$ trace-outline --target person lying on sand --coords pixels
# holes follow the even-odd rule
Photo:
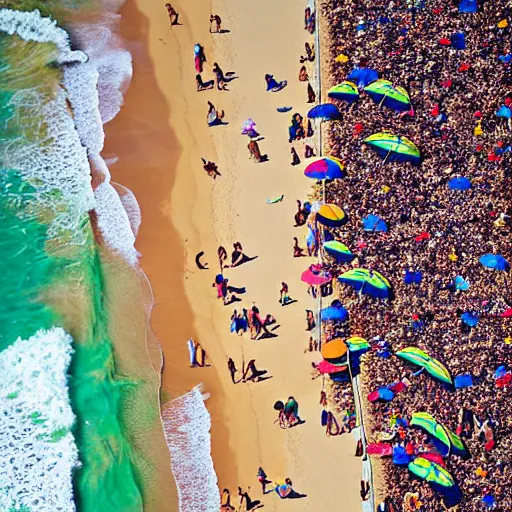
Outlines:
[[[211,89],[214,87],[214,81],[212,80],[206,81],[208,82],[203,82],[201,75],[198,73],[196,76],[196,82],[197,90],[198,92]]]

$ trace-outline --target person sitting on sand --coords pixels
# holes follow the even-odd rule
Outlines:
[[[269,159],[267,155],[263,155],[261,154],[258,142],[255,140],[251,140],[248,144],[249,156],[250,160],[251,158],[257,163],[263,162]]]
[[[272,92],[277,92],[283,89],[287,85],[287,81],[285,80],[278,82],[274,79],[273,75],[269,74],[265,74],[265,79],[267,86],[267,92],[271,91]]]
[[[225,268],[232,267],[236,267],[254,259],[247,256],[243,253],[243,249],[239,241],[235,243],[234,245],[233,243],[232,261],[231,265],[225,265]]]
[[[254,510],[263,506],[259,500],[252,501],[248,494],[248,491],[243,491],[241,487],[238,487],[238,494],[240,497],[240,507],[241,507],[245,499],[245,505],[246,509],[244,510],[249,511]]]
[[[290,151],[290,152],[292,156],[292,160],[291,165],[294,166],[299,165],[301,162],[298,154],[295,148],[292,147]]]
[[[221,271],[222,272],[224,266],[224,262],[227,260],[228,256],[226,249],[222,246],[219,246],[218,251],[217,250],[218,254],[219,263]]]
[[[220,16],[218,15],[213,15],[213,13],[210,17],[210,33],[221,33],[221,25],[222,21]],[[212,30],[212,24],[215,24],[215,30]]]
[[[177,12],[172,6],[170,3],[166,3],[165,6],[167,10],[171,26],[173,25],[177,25],[179,24],[178,19],[179,16]]]
[[[312,331],[316,326],[316,321],[315,323],[314,315],[312,310],[306,310],[307,329],[308,331]]]
[[[292,301],[291,297],[289,295],[289,289],[288,285],[284,282],[282,282],[281,285],[280,293],[280,297],[279,301],[282,306],[286,305],[287,304],[291,301]]]
[[[296,237],[294,237],[294,244],[293,249],[294,253],[294,257],[301,257],[305,256],[304,251],[299,245],[298,238]]]
[[[307,91],[308,99],[307,103],[315,103],[316,101],[316,95],[311,83],[308,82]]]
[[[307,61],[312,62],[316,59],[315,58],[314,45],[310,45],[310,44],[306,42],[305,45],[305,55],[300,57],[300,62],[301,64]]]
[[[213,68],[213,74],[214,72],[216,78],[217,88],[219,90],[227,90],[227,85],[225,77],[223,72],[219,65],[215,61]]]
[[[298,77],[300,82],[305,82],[309,80],[309,76],[305,65],[303,65],[300,69]]]
[[[220,172],[218,172],[218,168],[217,166],[214,162],[208,161],[207,161],[203,158],[201,158],[201,159],[203,163],[203,168],[207,173],[207,174],[215,180],[217,176],[221,176]]]
[[[221,496],[221,505],[220,512],[233,511],[235,510],[235,507],[231,505],[231,501],[230,491],[227,489],[223,489]]]
[[[298,210],[294,217],[295,223],[295,227],[302,226],[306,223],[309,213],[307,209],[302,207],[302,204],[300,200],[297,200]]]
[[[297,423],[302,423],[302,421],[298,414],[299,406],[297,402],[292,395],[290,396],[285,404],[284,409],[285,415],[290,425]]]
[[[305,154],[304,156],[306,159],[311,158],[316,156],[316,154],[312,146],[306,144],[305,147]]]
[[[207,123],[209,127],[217,125],[222,124],[222,120],[224,117],[224,111],[217,111],[214,105],[210,102],[208,102],[208,107],[209,107],[207,115]]]
[[[204,83],[201,76],[198,72],[198,74],[196,74],[196,82],[197,90],[198,92],[211,89],[213,88],[214,84],[213,80],[210,80]]]

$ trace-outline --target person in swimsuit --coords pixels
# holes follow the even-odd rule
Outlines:
[[[262,376],[266,374],[268,370],[258,370],[255,365],[255,360],[253,359],[248,362],[242,378],[243,383],[249,380],[258,382],[261,380]],[[251,372],[250,376],[247,375]]]
[[[221,26],[222,21],[220,16],[218,15],[213,15],[213,13],[210,17],[210,33],[222,33]],[[215,24],[215,30],[212,30],[212,25]]]
[[[217,88],[219,90],[226,90],[227,86],[226,80],[224,74],[222,70],[219,66],[215,61],[213,68],[213,74],[214,72],[216,78]]]
[[[294,237],[294,246],[293,244],[294,257],[300,257],[305,256],[304,253],[304,249],[302,249],[299,245],[298,238],[296,237]]]
[[[165,6],[167,10],[171,26],[173,25],[177,25],[179,24],[178,19],[179,16],[177,12],[172,6],[170,3],[166,3]]]
[[[222,246],[219,246],[218,251],[219,264],[220,266],[221,272],[222,272],[224,265],[225,267],[224,262],[227,260],[228,256],[226,249]]]
[[[234,362],[232,358],[229,358],[228,361],[227,366],[228,364],[228,369],[230,373],[233,384],[235,384],[237,383],[235,379],[236,372],[238,371]]]
[[[243,253],[243,249],[240,243],[241,242],[235,242],[235,244],[233,244],[232,261],[230,267],[236,267],[241,265],[251,260],[253,258],[250,258]]]

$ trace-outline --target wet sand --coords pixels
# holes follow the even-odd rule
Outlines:
[[[180,14],[181,25],[170,28],[164,4],[129,0],[123,9],[122,29],[134,58],[134,77],[120,115],[106,126],[106,157],[117,155],[120,161],[110,167],[114,179],[134,192],[141,206],[143,221],[137,242],[142,268],[151,282],[155,301],[150,326],[163,347],[165,361],[162,394],[163,401],[178,396],[200,382],[211,395],[206,405],[212,417],[212,454],[221,489],[228,486],[235,495],[237,485],[252,487],[251,497],[262,500],[267,510],[335,510],[343,499],[343,511],[359,510],[360,461],[354,457],[355,443],[350,435],[328,438],[320,424],[320,379],[311,380],[311,362],[319,357],[304,353],[309,335],[305,328],[305,310],[315,306],[300,279],[301,272],[313,261],[308,258],[293,258],[292,243],[295,235],[305,247],[303,230],[292,227],[297,199],[305,200],[312,184],[302,173],[303,166],[291,167],[287,129],[292,112],[308,113],[306,85],[298,81],[299,57],[309,36],[303,27],[304,4],[293,0],[249,2],[230,0],[172,2]],[[216,251],[221,244],[230,252],[233,242],[240,241],[246,253],[258,259],[225,273],[233,286],[247,287],[241,302],[224,308],[211,285],[218,270]],[[254,300],[263,314],[270,313],[277,317],[277,337],[256,342],[229,333],[230,316],[234,308],[250,307]],[[225,72],[234,71],[237,77],[229,85],[229,91],[196,92],[192,45],[202,43],[207,55],[205,79],[210,79],[212,62],[218,62]],[[262,465],[271,480],[291,478],[297,491],[309,495],[305,498],[287,502],[273,494],[262,497],[256,479],[257,467]],[[256,384],[232,384],[225,362],[232,356],[239,369],[243,361],[255,358],[258,368],[267,369],[272,378]],[[304,424],[286,431],[278,428],[273,403],[292,395],[297,399]],[[270,161],[258,164],[248,159],[247,138],[239,134],[244,120],[252,116],[264,138],[259,145]],[[186,340],[192,336],[206,349],[213,367],[189,369]],[[207,100],[226,112],[227,125],[210,128],[206,126]],[[278,94],[265,92],[264,73],[288,80],[289,86]],[[297,303],[282,308],[278,302],[281,281],[287,282]],[[216,162],[222,175],[214,183],[202,169],[201,156]],[[209,34],[209,13],[220,13],[227,34]],[[194,259],[197,252],[206,251],[203,260],[209,262],[209,271],[199,271]],[[282,203],[267,205],[265,199],[285,195]],[[290,114],[277,113],[277,106],[294,106]],[[302,143],[295,143],[302,159]]]

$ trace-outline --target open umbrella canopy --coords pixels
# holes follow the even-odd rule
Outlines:
[[[484,254],[479,260],[482,265],[487,268],[503,271],[507,271],[510,269],[510,265],[504,257],[500,255],[488,254]]]
[[[379,132],[368,137],[363,141],[367,144],[382,157],[386,161],[410,162],[418,165],[421,159],[420,151],[414,143],[405,137],[401,136],[398,136],[388,132]]]
[[[370,402],[381,401],[392,401],[395,395],[392,390],[386,387],[382,387],[377,390],[372,392],[368,395],[368,399]]]
[[[328,307],[321,310],[321,321],[336,321],[343,322],[348,320],[349,315],[347,310],[343,306],[337,307],[332,305]]]
[[[383,106],[398,111],[408,111],[411,107],[409,95],[405,89],[399,86],[395,87],[393,85],[389,80],[379,79],[365,87],[364,90],[379,106]]]
[[[341,338],[337,338],[323,345],[321,350],[321,354],[324,359],[333,364],[339,363],[341,359],[347,354],[347,347]]]
[[[324,180],[322,179],[337,179],[344,178],[346,174],[344,165],[341,160],[334,157],[323,157],[317,159],[312,162],[305,168],[304,173],[308,178]]]
[[[512,109],[509,107],[504,105],[500,107],[496,113],[496,116],[508,119],[512,118]]]
[[[330,374],[342,372],[347,370],[347,366],[345,365],[339,365],[333,364],[325,360],[322,360],[317,366],[317,368],[321,374]]]
[[[453,384],[453,382],[449,372],[445,366],[437,360],[428,355],[427,353],[415,347],[408,347],[397,352],[396,353],[397,357],[424,368],[430,374],[435,378],[446,383]]]
[[[378,79],[378,74],[376,70],[370,68],[364,67],[355,67],[350,73],[347,78],[350,81],[356,83],[360,90],[364,88],[364,87]]]
[[[478,323],[479,319],[479,315],[473,312],[466,312],[461,315],[461,318],[462,322],[470,327],[475,327]]]
[[[388,280],[383,276],[380,273],[366,269],[360,268],[354,268],[344,273],[338,278],[340,282],[345,283],[351,286],[359,292],[365,294],[378,298],[389,298],[391,294],[391,286]]]
[[[436,484],[446,488],[454,487],[455,485],[453,478],[449,472],[437,463],[428,460],[422,457],[418,457],[408,464],[408,469],[417,476],[430,483]]]
[[[451,179],[448,183],[448,187],[452,190],[467,190],[471,188],[472,187],[471,183],[469,179],[465,177],[456,177]]]
[[[328,97],[331,98],[346,101],[350,103],[358,100],[359,96],[359,92],[356,84],[349,81],[345,81],[337,85],[336,85],[328,90]]]
[[[362,221],[363,229],[368,232],[387,232],[388,228],[386,222],[377,215],[370,214],[363,218]]]
[[[347,222],[348,219],[345,213],[339,206],[332,204],[323,204],[320,208],[317,214],[317,221],[321,224],[328,227],[340,227]]]
[[[364,350],[369,350],[370,346],[369,344],[364,338],[355,336],[347,339],[345,342],[351,352],[356,352]]]
[[[455,287],[457,290],[466,291],[469,289],[469,283],[461,276],[459,275],[455,277],[454,282]]]
[[[420,428],[442,443],[444,449],[443,451],[443,455],[448,455],[451,445],[450,439],[446,428],[441,424],[437,422],[433,416],[425,412],[415,412],[411,418],[410,425]]]
[[[338,241],[333,240],[331,241],[327,241],[323,243],[323,247],[326,252],[338,262],[343,263],[348,263],[352,261],[356,257],[349,249],[346,245]]]
[[[329,103],[321,104],[314,107],[308,112],[307,116],[312,119],[333,120],[341,120],[341,114],[335,105]]]
[[[322,268],[318,265],[312,265],[302,273],[301,278],[302,281],[310,285],[321,285],[331,281],[332,277],[327,273],[322,271]]]

